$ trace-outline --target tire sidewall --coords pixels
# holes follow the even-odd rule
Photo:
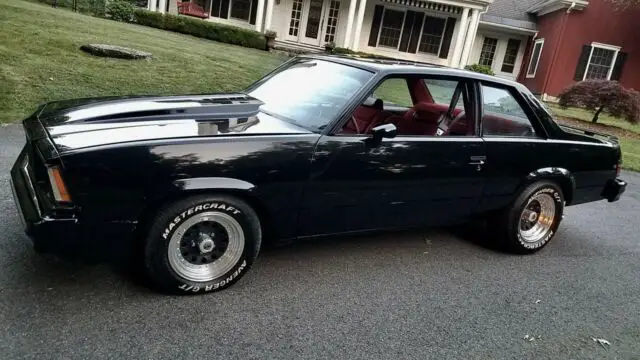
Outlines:
[[[534,184],[527,190],[519,200],[519,206],[515,207],[511,221],[513,238],[517,243],[521,250],[528,252],[534,252],[540,249],[550,242],[550,241],[556,233],[562,219],[564,208],[564,197],[560,188],[555,184],[548,182]],[[535,196],[541,194],[547,194],[551,196],[555,204],[555,210],[554,221],[550,228],[541,239],[535,242],[527,242],[522,238],[519,230],[522,212],[532,201]]]
[[[156,275],[156,282],[161,279],[163,288],[171,292],[189,294],[218,291],[228,287],[236,282],[249,270],[257,255],[258,250],[256,242],[260,235],[259,226],[257,231],[250,217],[255,215],[248,206],[222,198],[201,198],[196,201],[178,203],[170,208],[158,221],[147,242],[148,253],[148,266]],[[192,217],[205,212],[221,212],[232,217],[239,223],[244,234],[244,248],[241,256],[236,264],[226,273],[210,281],[204,282],[196,282],[185,279],[178,275],[169,262],[168,249],[171,238],[180,225]]]

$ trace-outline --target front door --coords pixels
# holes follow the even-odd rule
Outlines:
[[[338,22],[340,7],[340,0],[293,0],[288,32],[286,36],[286,39],[311,45],[320,46],[329,42],[334,42],[338,26]]]
[[[378,146],[372,147],[367,145],[366,137],[345,135],[322,136],[316,147],[310,183],[305,191],[298,229],[299,236],[411,226],[440,225],[466,219],[477,207],[481,198],[485,175],[474,165],[470,164],[474,159],[485,155],[484,142],[478,137],[434,137],[400,136],[393,139],[385,139]]]

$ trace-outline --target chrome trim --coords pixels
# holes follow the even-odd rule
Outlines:
[[[14,183],[12,179],[10,177],[10,184],[12,192],[13,199],[15,204],[17,208],[23,230],[27,230],[27,224],[18,195],[17,196],[17,191]]]
[[[39,217],[42,217],[42,212],[37,198],[35,189],[33,185],[29,171],[29,156],[25,154],[25,158],[21,168],[21,170],[25,178],[28,189],[27,189],[32,200],[37,213]]]

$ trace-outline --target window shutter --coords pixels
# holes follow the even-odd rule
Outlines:
[[[579,81],[583,81],[585,73],[587,69],[589,59],[591,52],[592,47],[589,45],[584,45],[580,56],[578,62],[574,78],[574,80]]]
[[[220,8],[221,0],[212,0],[212,4],[211,15],[213,17],[220,17]]]
[[[378,34],[379,34],[384,8],[382,5],[375,5],[374,12],[372,22],[369,39],[368,46],[375,47],[377,44]]]
[[[221,4],[220,17],[226,19],[228,18],[229,8],[230,4],[230,0],[220,0],[221,2]]]
[[[420,37],[420,31],[422,28],[422,24],[424,20],[424,13],[416,13],[413,30],[412,31],[412,35],[410,39],[407,52],[412,53],[417,53],[418,42]]]
[[[619,81],[620,80],[624,65],[628,55],[627,53],[619,52],[611,74],[611,80]]]
[[[252,25],[254,25],[256,24],[256,20],[258,4],[258,0],[252,0],[251,10],[249,23]]]
[[[440,51],[439,58],[447,59],[451,43],[456,22],[456,18],[449,17],[447,20],[445,30],[443,36],[443,40]]]
[[[403,28],[402,35],[399,46],[399,51],[404,52],[408,52],[409,42],[410,38],[414,36],[419,36],[419,34],[413,34],[412,31],[416,17],[417,17],[417,13],[412,11],[407,11],[406,14]]]

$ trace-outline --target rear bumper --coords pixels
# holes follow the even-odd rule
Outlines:
[[[627,183],[621,179],[618,178],[614,179],[608,180],[603,191],[601,196],[606,199],[610,202],[614,202],[620,199],[621,195],[625,192]]]

